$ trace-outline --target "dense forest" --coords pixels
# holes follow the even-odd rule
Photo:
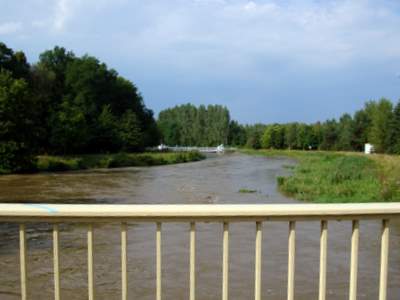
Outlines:
[[[163,143],[170,145],[193,146],[215,146],[221,144],[227,144],[229,131],[230,117],[229,112],[227,108],[219,105],[211,105],[207,106],[201,105],[198,108],[191,104],[187,104],[161,111],[157,123],[163,138]]]
[[[324,150],[347,151],[362,151],[365,143],[370,143],[374,145],[376,153],[387,153],[400,154],[400,100],[394,107],[390,100],[382,98],[378,101],[370,101],[366,102],[364,108],[356,112],[352,115],[346,113],[341,116],[339,120],[331,119],[324,122],[318,122],[311,124],[300,123],[272,124],[266,125],[260,124],[243,126],[236,123],[232,122],[230,128],[234,128],[234,132],[230,133],[230,144],[238,146],[244,146],[257,149],[261,148],[276,149]]]
[[[363,108],[352,115],[345,113],[338,120],[332,119],[326,121],[309,124],[295,122],[283,124],[265,124],[243,125],[234,120],[230,120],[229,111],[224,107],[218,105],[205,107],[201,106],[197,108],[190,104],[183,105],[162,111],[159,116],[158,125],[167,145],[215,146],[222,143],[233,146],[257,149],[263,148],[268,149],[332,150],[343,151],[362,151],[365,143],[372,143],[377,153],[395,153],[400,154],[400,101],[396,106],[389,100],[383,98],[378,101],[368,101]]]
[[[55,154],[102,153],[124,151],[142,151],[145,147],[155,145],[159,142],[159,135],[153,112],[146,107],[136,86],[131,82],[118,75],[116,71],[108,68],[94,57],[86,55],[78,57],[72,52],[60,47],[56,47],[41,54],[37,63],[29,64],[23,52],[15,52],[0,42],[0,168],[13,171],[29,170],[33,167],[36,154]]]

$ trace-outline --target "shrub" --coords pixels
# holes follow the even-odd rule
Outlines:
[[[30,150],[22,143],[18,143],[11,141],[6,142],[0,142],[0,173],[10,173],[31,172],[36,170],[36,158],[32,154]]]

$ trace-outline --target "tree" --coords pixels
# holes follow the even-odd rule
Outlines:
[[[238,123],[237,121],[233,120],[232,120],[229,125],[229,127],[228,144],[232,146],[244,146],[246,142],[246,132],[243,126]]]
[[[246,144],[246,148],[259,149],[261,148],[261,139],[266,129],[266,125],[262,124],[256,124],[252,125],[246,125],[245,129],[247,138]]]
[[[122,143],[121,139],[118,134],[118,123],[116,117],[112,113],[109,105],[104,105],[102,111],[99,115],[96,124],[96,132],[93,137],[95,140],[95,144],[99,146],[103,151],[108,151],[115,152],[122,148]]]
[[[262,148],[284,149],[284,140],[285,142],[284,133],[284,129],[281,125],[277,124],[273,124],[275,125],[268,126],[265,130],[261,139],[261,144]]]
[[[399,100],[393,111],[393,116],[392,121],[390,126],[391,144],[390,152],[393,153],[400,154],[400,100]]]
[[[125,151],[133,151],[135,152],[143,150],[144,145],[143,144],[143,139],[139,121],[137,117],[133,111],[129,110],[122,116],[121,123],[119,127],[119,135],[121,139],[122,143],[122,149]]]
[[[364,146],[368,141],[368,132],[370,127],[371,121],[370,117],[365,109],[357,111],[354,115],[353,122],[353,131],[352,148],[357,151],[363,151]]]
[[[338,139],[338,127],[337,123],[335,119],[330,119],[332,120],[327,120],[323,125],[323,134],[321,146],[320,145],[321,150],[336,150],[336,146]]]
[[[35,163],[32,131],[34,130],[33,118],[34,107],[31,98],[27,82],[23,79],[14,79],[11,72],[4,69],[0,69],[0,169],[3,172],[20,172],[34,170]]]
[[[200,106],[198,108],[191,104],[185,104],[161,111],[159,115],[157,123],[163,138],[164,143],[171,145],[194,146],[214,146],[220,144],[227,144],[229,139],[230,121],[229,112],[227,108],[219,105]]]
[[[388,100],[382,97],[375,105],[371,105],[371,128],[369,132],[369,138],[370,142],[374,145],[375,151],[383,153],[389,150],[391,146],[390,142],[391,134],[390,129],[393,117],[393,104]]]
[[[354,138],[353,131],[354,130],[352,117],[348,114],[344,114],[340,119],[338,125],[339,135],[337,143],[337,150],[348,151],[352,150],[353,148],[352,146]]]
[[[297,130],[298,124],[296,123],[290,123],[285,126],[285,143],[289,149],[289,150],[294,149],[296,148],[297,144]]]
[[[67,154],[84,153],[89,140],[89,128],[85,118],[84,109],[69,99],[65,99],[60,108],[53,116],[52,122],[53,126],[50,142],[53,150],[56,153]]]
[[[29,80],[30,67],[27,62],[26,57],[24,53],[20,51],[14,53],[14,51],[6,46],[4,43],[0,42],[0,69],[8,70],[13,78]]]

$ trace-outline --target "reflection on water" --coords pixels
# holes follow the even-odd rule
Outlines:
[[[7,176],[0,177],[0,202],[97,203],[287,203],[297,202],[279,194],[276,189],[276,177],[288,171],[282,166],[294,163],[286,159],[256,157],[233,154],[221,156],[213,156],[204,161],[180,165],[146,168],[131,168],[50,174]],[[128,259],[129,297],[133,299],[155,299],[155,225],[130,223],[128,237]],[[188,299],[189,257],[189,224],[163,224],[162,246],[163,256],[163,299]],[[61,227],[60,245],[62,297],[70,300],[87,299],[86,258],[86,226],[82,224],[68,224]],[[197,299],[221,299],[222,225],[217,223],[202,223],[197,225]],[[96,299],[120,299],[120,239],[118,223],[95,226],[95,269]],[[282,299],[286,298],[287,244],[288,224],[284,222],[265,222],[263,233],[263,299]],[[230,299],[253,299],[254,281],[254,243],[255,223],[233,223],[231,227],[230,252]],[[47,224],[27,225],[28,251],[28,278],[30,299],[50,299],[53,294],[51,227]],[[296,299],[316,299],[318,288],[319,250],[319,222],[298,222],[297,230]],[[348,296],[348,288],[351,222],[329,222],[328,270],[327,279],[328,299],[342,299]],[[376,299],[378,294],[380,221],[364,221],[360,223],[359,299]],[[16,224],[0,224],[0,299],[19,299],[18,230]],[[394,299],[400,294],[400,242],[399,223],[394,221],[391,225],[391,244],[388,299]],[[241,194],[237,192],[242,188],[257,190],[255,194]]]

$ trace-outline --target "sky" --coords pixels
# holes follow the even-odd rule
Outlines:
[[[24,50],[30,62],[36,62],[40,53],[57,45],[64,47],[78,55],[89,54],[95,56],[138,86],[147,106],[157,114],[162,109],[189,102],[196,104],[222,104],[230,109],[231,117],[243,123],[303,122],[312,122],[340,116],[344,112],[352,113],[362,107],[365,101],[385,97],[397,102],[400,98],[400,0],[297,0],[141,0],[0,0],[0,40],[15,50]]]

